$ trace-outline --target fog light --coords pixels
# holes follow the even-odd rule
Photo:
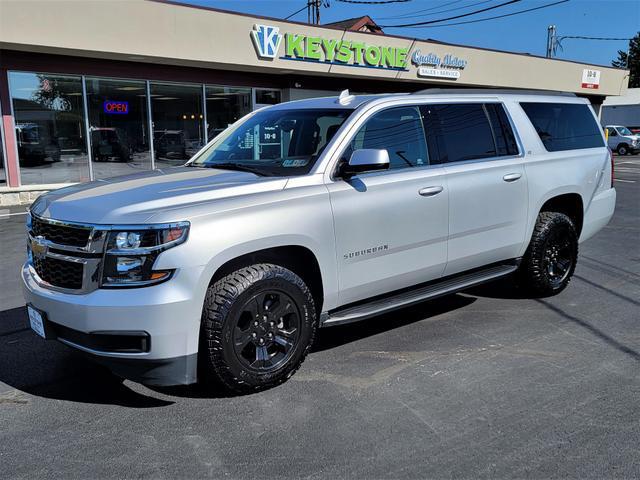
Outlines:
[[[118,257],[116,263],[116,271],[121,274],[131,273],[136,270],[140,271],[145,259],[140,258],[124,257]]]

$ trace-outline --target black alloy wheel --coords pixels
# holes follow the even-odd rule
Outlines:
[[[547,241],[543,259],[543,264],[550,282],[552,288],[556,289],[560,287],[572,270],[574,263],[574,250],[571,240],[566,235],[562,235],[562,229],[552,229]]]
[[[578,235],[573,221],[564,213],[545,211],[539,214],[529,246],[519,267],[518,278],[520,286],[536,297],[543,297],[558,294],[567,286],[576,267],[578,252]]]
[[[314,339],[317,326],[317,317],[313,296],[302,278],[295,273],[279,265],[265,263],[243,267],[217,280],[208,288],[203,308],[201,334],[199,380],[212,386],[221,384],[239,393],[247,393],[266,389],[284,382],[299,368],[310,349]]]
[[[292,298],[284,292],[275,290],[266,290],[252,297],[240,308],[236,319],[229,319],[234,325],[234,349],[239,361],[245,368],[259,372],[268,372],[276,370],[288,360],[293,352],[299,340],[300,324],[300,313]]]

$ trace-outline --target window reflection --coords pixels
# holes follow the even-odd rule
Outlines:
[[[255,103],[254,110],[268,105],[273,105],[277,104],[281,102],[281,94],[280,90],[268,89],[255,89]]]
[[[94,175],[96,179],[131,173],[140,170],[151,168],[150,150],[148,128],[146,86],[145,81],[128,81],[92,78],[86,78],[88,108],[91,133],[91,144]]]
[[[208,139],[211,140],[230,125],[251,111],[251,88],[232,88],[228,87],[206,86],[206,101],[208,132]]]
[[[202,87],[193,85],[159,84],[151,83],[151,99],[152,109],[154,149],[157,168],[173,165],[181,165],[204,145],[204,116],[202,110]]]
[[[347,160],[352,152],[359,149],[386,149],[389,155],[390,163],[390,169],[398,169],[425,165],[429,164],[424,132],[420,113],[417,107],[399,107],[381,111],[370,118],[361,128],[355,136],[345,154]]]
[[[80,77],[19,72],[10,72],[9,79],[13,105],[22,184],[45,184],[89,181],[88,159],[84,131],[82,84]]]

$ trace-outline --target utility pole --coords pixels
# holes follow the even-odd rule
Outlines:
[[[308,23],[317,25],[320,24],[320,9],[322,0],[307,0]]]
[[[555,54],[556,44],[556,26],[551,24],[548,28],[547,36],[547,40],[546,57],[549,58],[553,58]]]

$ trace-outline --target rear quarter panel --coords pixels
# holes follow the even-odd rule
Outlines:
[[[510,101],[508,106],[514,123],[519,132],[525,153],[525,169],[528,182],[528,202],[527,229],[520,255],[524,255],[535,226],[537,217],[542,207],[548,200],[563,194],[576,193],[580,195],[583,205],[583,216],[587,214],[592,200],[596,194],[610,188],[610,170],[608,151],[603,137],[603,147],[553,152],[547,151],[526,114],[517,101]],[[560,100],[556,99],[555,102],[589,103],[580,99]]]

